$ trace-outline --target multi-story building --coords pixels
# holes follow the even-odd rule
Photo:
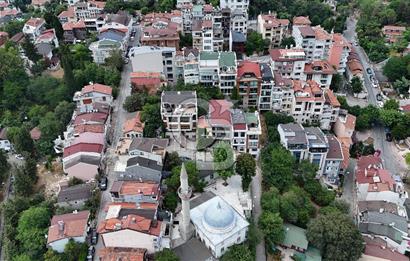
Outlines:
[[[331,84],[332,78],[333,76],[336,72],[332,65],[330,63],[325,60],[319,60],[317,61],[313,61],[310,63],[305,64],[304,70],[304,74],[303,74],[301,79],[305,81],[313,80],[319,84],[321,88],[329,88]]]
[[[77,108],[80,108],[84,107],[84,111],[90,111],[93,109],[92,106],[95,103],[103,103],[111,106],[113,98],[112,95],[112,87],[101,84],[95,83],[97,84],[90,84],[83,87],[81,91],[75,93],[73,99],[76,104]]]
[[[284,78],[279,72],[274,72],[274,80],[275,84],[272,90],[272,111],[284,113],[291,116],[293,103],[294,95],[293,84],[293,80],[288,78]]]
[[[298,48],[294,48],[290,49],[274,49],[270,50],[270,54],[272,70],[279,73],[284,78],[288,78],[296,80],[302,79],[306,62],[306,55],[303,49]]]
[[[271,44],[271,48],[279,47],[281,42],[284,38],[288,36],[289,30],[289,23],[290,23],[288,19],[280,19],[276,18],[276,15],[270,13],[265,15],[262,14],[258,15],[257,22],[257,29],[258,33],[262,34],[262,39],[269,39]]]
[[[296,16],[298,17],[294,17],[292,23],[292,27],[303,27],[310,26],[311,24],[311,22],[308,16]]]
[[[237,83],[237,89],[240,96],[241,104],[243,108],[247,108],[252,107],[256,108],[258,104],[259,100],[260,87],[262,80],[261,69],[258,63],[249,61],[244,61],[239,64],[238,68]]]
[[[338,73],[342,74],[345,73],[347,65],[349,55],[351,50],[351,46],[349,42],[340,34],[334,33],[332,36],[332,43],[331,47],[329,51],[328,60],[331,65],[336,69]]]
[[[237,69],[236,60],[236,56],[234,52],[200,52],[199,57],[199,79],[201,84],[205,86],[217,86],[221,89],[222,93],[226,95],[230,95],[236,83]]]
[[[309,81],[305,83],[301,81],[295,80],[293,86],[294,92],[294,96],[292,108],[292,115],[296,121],[301,124],[307,123],[312,124],[320,123],[321,117],[322,117],[325,100],[324,96],[323,91],[315,81]]]
[[[260,66],[261,78],[259,97],[258,106],[258,110],[261,111],[271,110],[273,101],[272,103],[273,90],[275,87],[274,75],[272,70],[269,64],[267,63],[260,63],[259,66]]]
[[[233,9],[235,10],[231,11],[230,24],[231,31],[239,32],[246,36],[247,34],[247,19],[248,17],[247,12],[241,9]]]
[[[103,14],[103,10],[105,6],[105,2],[99,1],[79,1],[74,4],[74,15],[75,19],[84,21],[86,25],[88,31],[96,31],[100,28],[105,24],[105,15]]]
[[[231,143],[234,150],[240,153],[248,153],[254,156],[254,157],[258,157],[260,151],[259,144],[259,138],[262,132],[261,129],[259,116],[258,112],[246,113],[239,109],[231,110],[233,129],[233,135]]]
[[[111,57],[112,52],[118,50],[124,51],[124,47],[121,42],[109,39],[104,39],[97,41],[90,44],[89,48],[92,52],[93,59],[95,63],[100,64],[104,64],[106,59],[110,57]]]
[[[326,137],[323,132],[319,128],[315,127],[308,127],[304,128],[301,124],[291,123],[287,124],[279,124],[277,128],[280,136],[280,141],[283,146],[290,151],[297,161],[306,160],[314,164],[318,167],[318,174],[321,175],[323,174],[326,158],[329,148],[328,142]]]
[[[182,29],[183,33],[188,33],[188,34],[192,33],[192,23],[193,17],[192,12],[193,6],[190,2],[190,4],[184,4],[179,7],[180,11],[181,9],[182,21]]]
[[[142,29],[141,44],[144,45],[149,46],[174,47],[179,50],[179,37],[178,24],[171,21],[165,21],[162,19],[158,19],[150,25],[146,24]]]
[[[183,8],[183,7],[188,5],[192,5],[193,1],[191,0],[177,0],[176,5],[177,8],[179,9]]]
[[[293,27],[292,35],[295,39],[296,47],[305,49],[306,56],[308,60],[318,60],[327,59],[330,48],[332,44],[332,35],[327,32],[319,26],[314,27],[306,26],[301,27]]]
[[[334,135],[330,134],[325,136],[328,142],[329,148],[328,152],[326,156],[323,172],[323,179],[326,184],[335,185],[339,185],[339,176],[341,173],[341,169],[344,159],[342,147],[340,142]]]
[[[31,40],[34,42],[41,34],[45,29],[45,20],[42,18],[30,18],[24,25],[22,31],[24,34],[26,36]]]
[[[87,38],[87,33],[86,26],[83,20],[81,20],[77,22],[67,22],[63,24],[64,35],[63,33],[65,43],[74,43],[78,41],[83,41]]]
[[[221,9],[228,8],[232,11],[236,10],[237,9],[242,10],[242,11],[247,13],[248,11],[249,5],[249,1],[247,0],[231,0],[233,1],[225,0],[221,0],[220,3],[220,7]]]
[[[198,84],[200,80],[199,77],[199,64],[198,59],[199,53],[198,49],[194,48],[190,49],[188,48],[184,48],[183,51],[184,58],[183,71],[183,75],[184,83],[187,84]]]
[[[197,96],[195,91],[163,91],[161,97],[161,115],[162,119],[166,126],[167,131],[172,132],[186,132],[195,131],[197,123]]]
[[[334,94],[332,90],[328,89],[324,91],[325,97],[325,102],[323,108],[323,113],[321,117],[320,124],[321,129],[328,130],[330,130],[332,126],[337,120],[339,115],[340,107],[341,106],[337,98]]]
[[[174,72],[174,59],[176,51],[174,47],[143,46],[131,48],[128,54],[132,65],[132,70],[135,72],[156,72],[161,74],[167,81],[172,83],[176,81],[176,78]]]

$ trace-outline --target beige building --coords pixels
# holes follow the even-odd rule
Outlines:
[[[258,15],[257,22],[257,32],[262,34],[263,39],[269,39],[271,43],[271,48],[279,47],[281,42],[284,38],[288,36],[289,30],[289,23],[290,23],[288,19],[278,19],[275,14],[270,13],[265,15],[262,14]]]

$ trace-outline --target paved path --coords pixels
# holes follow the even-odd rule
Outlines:
[[[255,177],[253,177],[252,183],[252,187],[253,209],[253,219],[256,226],[257,226],[259,217],[260,216],[262,211],[260,203],[260,201],[262,190],[262,176],[260,168],[259,163],[258,163]],[[265,242],[263,238],[261,238],[261,242],[257,245],[256,250],[256,261],[266,261]]]

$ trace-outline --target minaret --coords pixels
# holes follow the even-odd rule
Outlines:
[[[189,187],[188,182],[188,176],[185,167],[184,163],[182,163],[182,165],[180,175],[180,182],[181,184],[178,190],[178,194],[181,200],[182,204],[182,219],[179,225],[180,227],[180,233],[182,237],[185,241],[188,240],[189,231],[190,223],[190,203],[189,201],[192,193],[192,189]]]

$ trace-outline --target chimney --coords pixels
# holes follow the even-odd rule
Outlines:
[[[63,236],[64,234],[64,225],[65,227],[64,221],[60,220],[59,222],[58,220],[58,227],[59,235]]]
[[[120,230],[121,228],[121,223],[116,223],[114,229],[116,230]]]

